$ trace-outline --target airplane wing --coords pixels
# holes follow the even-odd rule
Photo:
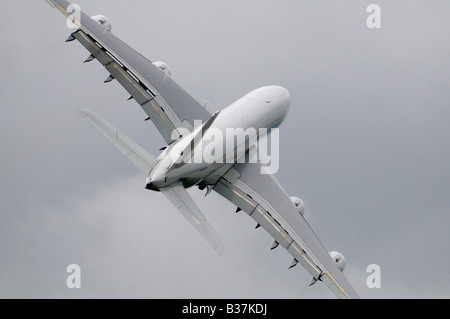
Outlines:
[[[299,263],[313,276],[313,282],[320,279],[338,298],[360,298],[356,292],[332,259],[325,248],[307,222],[294,206],[286,193],[273,175],[260,173],[261,166],[257,163],[250,163],[246,160],[246,163],[238,163],[215,185],[214,190],[221,195],[229,200],[249,215],[270,234],[274,237],[275,241],[273,248],[279,245],[283,246],[294,258],[294,264]]]
[[[205,101],[190,94],[174,81],[172,77],[118,38],[104,27],[92,19],[82,11],[74,13],[74,7],[67,0],[46,0],[52,7],[56,7],[78,27],[77,31],[73,32],[67,41],[77,40],[92,54],[86,61],[98,60],[106,69],[110,75],[105,82],[115,79],[122,85],[147,114],[168,144],[172,143],[172,132],[179,127],[184,127],[190,130],[194,127],[194,121],[199,120],[203,121],[207,120],[218,110]],[[177,133],[175,139],[182,134]]]
[[[202,236],[219,255],[223,254],[224,248],[223,243],[215,231],[201,212],[191,197],[181,183],[177,183],[165,188],[160,189],[161,193],[177,208],[186,219]]]

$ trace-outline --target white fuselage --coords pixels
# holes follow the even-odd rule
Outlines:
[[[278,86],[268,86],[254,90],[221,111],[210,127],[197,139],[195,144],[191,145],[192,141],[202,128],[202,125],[197,126],[194,130],[169,146],[159,157],[159,162],[152,170],[147,179],[147,188],[154,190],[167,187],[173,183],[181,181],[187,187],[194,185],[203,180],[207,182],[209,176],[215,176],[214,172],[225,172],[240,158],[246,153],[252,145],[247,141],[259,139],[260,132],[276,127],[286,118],[290,105],[290,96],[287,90]],[[247,133],[246,138],[241,141],[229,138],[232,131]],[[214,178],[210,178],[207,184],[214,183]]]

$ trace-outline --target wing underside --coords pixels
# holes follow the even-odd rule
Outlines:
[[[309,225],[293,206],[288,196],[273,175],[260,173],[260,164],[245,163],[247,164],[238,164],[215,185],[214,190],[218,193],[232,202],[250,216],[274,238],[277,245],[281,245],[294,257],[294,261],[299,263],[312,275],[315,280],[321,280],[338,298],[358,298],[358,295],[341,271],[330,257],[327,251]]]
[[[67,17],[70,17],[79,28],[70,36],[69,40],[78,40],[89,52],[92,56],[88,60],[97,59],[110,74],[107,81],[115,79],[125,88],[130,95],[142,108],[158,129],[165,141],[169,144],[173,142],[172,132],[179,127],[193,129],[195,120],[206,121],[217,110],[205,101],[193,96],[185,90],[168,75],[147,59],[81,11],[77,13],[79,20],[73,19],[69,9],[71,4],[65,0],[46,0],[51,6],[55,7]]]

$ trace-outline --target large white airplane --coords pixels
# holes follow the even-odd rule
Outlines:
[[[88,16],[77,7],[64,0],[46,0],[48,4],[62,12],[76,28],[66,41],[78,40],[90,53],[85,63],[97,59],[110,74],[105,83],[116,79],[143,109],[154,124],[167,144],[157,159],[95,113],[88,110],[79,110],[80,114],[98,130],[147,177],[146,188],[160,192],[168,198],[219,255],[223,252],[223,244],[219,237],[185,189],[194,185],[209,192],[213,190],[236,205],[236,212],[243,210],[274,238],[273,250],[280,244],[294,257],[290,269],[299,263],[313,276],[310,285],[321,280],[338,298],[358,298],[358,295],[342,272],[345,266],[345,260],[341,253],[327,251],[304,218],[304,203],[298,198],[288,196],[273,174],[264,173],[264,163],[249,160],[256,146],[246,141],[244,148],[232,147],[233,161],[208,161],[200,156],[200,161],[190,161],[185,158],[193,159],[212,143],[214,147],[228,146],[229,141],[218,139],[206,140],[207,133],[212,131],[223,132],[230,128],[255,128],[256,139],[263,139],[259,132],[278,126],[287,115],[290,105],[290,95],[286,89],[276,86],[269,86],[257,89],[220,111],[204,100],[190,94],[174,81],[167,63],[151,62],[111,33],[111,23],[106,16]]]

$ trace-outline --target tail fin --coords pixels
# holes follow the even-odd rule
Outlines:
[[[99,131],[128,159],[143,173],[147,176],[150,172],[157,162],[156,158],[150,154],[145,150],[120,131],[114,127],[108,122],[92,111],[83,109],[85,110],[79,110],[78,113],[94,126]]]
[[[98,115],[89,110],[79,110],[78,112],[98,130],[124,155],[141,171],[147,176],[152,169],[158,162],[154,157],[109,123]],[[223,243],[215,231],[206,219],[181,183],[176,183],[160,190],[170,201],[195,228],[220,256],[223,252]],[[211,124],[217,115],[217,113],[211,121]]]
[[[169,186],[169,187],[160,189],[161,191],[166,197],[181,213],[187,220],[202,236],[210,245],[215,250],[217,254],[221,255],[224,249],[223,244],[220,238],[201,212],[187,191],[182,185],[181,183],[177,183]]]

